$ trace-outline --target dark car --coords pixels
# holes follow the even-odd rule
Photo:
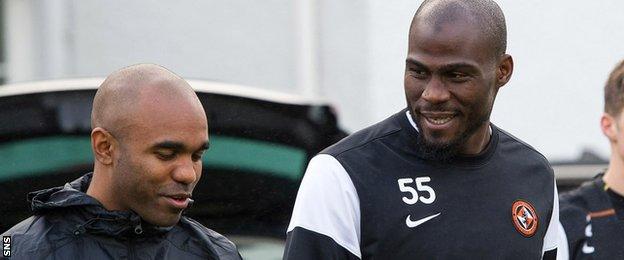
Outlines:
[[[209,118],[210,149],[203,158],[203,175],[194,192],[195,203],[185,214],[232,238],[244,256],[251,258],[272,258],[281,255],[285,233],[298,187],[309,159],[322,149],[347,135],[338,127],[336,115],[326,103],[296,96],[241,86],[204,81],[189,81],[199,97]],[[0,86],[0,197],[2,204],[0,218],[0,231],[6,230],[31,214],[26,198],[28,192],[64,184],[92,170],[93,158],[90,146],[90,115],[92,100],[102,79],[71,79]]]

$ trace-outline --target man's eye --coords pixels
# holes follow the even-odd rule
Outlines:
[[[176,154],[174,152],[168,151],[156,151],[155,153],[158,158],[162,160],[170,160],[175,158]]]
[[[192,156],[192,160],[196,162],[201,160],[203,155],[203,152],[199,153],[194,153]]]
[[[465,74],[466,73],[457,72],[454,72],[450,73],[450,79],[456,82],[463,82],[469,80],[469,75]]]
[[[409,69],[410,73],[413,77],[419,78],[423,78],[427,76],[427,72],[425,70],[416,68],[411,68],[413,69]]]

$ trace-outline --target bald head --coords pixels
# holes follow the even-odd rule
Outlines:
[[[92,113],[91,143],[95,158],[93,178],[86,193],[100,201],[107,210],[133,210],[144,220],[157,226],[173,226],[179,221],[182,210],[191,202],[179,198],[179,196],[190,196],[202,173],[202,155],[209,145],[208,126],[204,109],[193,89],[183,79],[161,66],[150,64],[140,64],[121,69],[113,73],[102,83],[95,96]]]
[[[188,83],[180,77],[162,66],[151,64],[140,64],[127,67],[114,72],[108,76],[98,89],[94,99],[91,120],[92,129],[99,127],[106,129],[121,136],[125,135],[124,128],[132,124],[137,118],[137,113],[151,106],[167,106],[166,103],[173,103],[190,104],[194,111],[204,113],[200,102],[195,93]]]
[[[493,1],[489,0],[425,0],[416,12],[412,21],[410,29],[410,36],[414,26],[431,26],[437,31],[441,31],[443,27],[449,25],[466,27],[471,26],[479,29],[485,39],[489,43],[493,56],[499,57],[505,54],[506,50],[506,30],[505,19],[502,11],[498,5]]]

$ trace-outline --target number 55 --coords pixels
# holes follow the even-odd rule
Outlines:
[[[408,193],[411,195],[402,197],[402,200],[406,203],[410,205],[416,204],[419,200],[426,204],[430,204],[434,202],[436,198],[435,192],[430,186],[423,184],[431,181],[430,177],[426,176],[422,177],[418,177],[414,179],[410,178],[404,178],[398,179],[399,190],[402,192]],[[417,190],[422,192],[426,192],[430,195],[427,197],[419,196]],[[412,184],[415,180],[416,185],[416,189],[406,184]]]

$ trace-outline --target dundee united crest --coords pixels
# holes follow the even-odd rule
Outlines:
[[[525,201],[521,200],[516,200],[512,205],[512,222],[517,231],[521,233],[524,237],[531,237],[536,233],[538,225],[538,217],[536,212],[533,206],[529,203]]]

